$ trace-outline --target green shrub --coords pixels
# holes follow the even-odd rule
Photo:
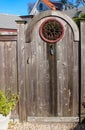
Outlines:
[[[80,19],[84,18],[83,19],[85,18],[85,13],[84,13],[79,16],[72,19],[75,21],[79,28],[80,28]]]
[[[3,114],[5,116],[9,114],[11,110],[13,110],[17,103],[19,99],[19,95],[15,94],[11,94],[8,96],[6,96],[4,92],[0,90],[0,114]]]

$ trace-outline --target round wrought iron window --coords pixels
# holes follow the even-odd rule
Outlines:
[[[40,35],[43,40],[49,43],[55,43],[59,41],[62,37],[64,33],[64,27],[63,26],[58,20],[54,19],[50,19],[46,20],[41,24],[39,32],[40,32]]]

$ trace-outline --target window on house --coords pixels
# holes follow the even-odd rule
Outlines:
[[[44,4],[40,3],[39,8],[39,10],[43,10],[43,5]]]

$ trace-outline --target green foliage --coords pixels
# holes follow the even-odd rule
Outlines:
[[[84,18],[83,19],[85,18],[85,13],[83,14],[82,14],[79,16],[75,18],[72,19],[75,21],[79,28],[80,28],[80,19]]]
[[[13,110],[17,103],[19,99],[19,95],[15,94],[11,94],[7,96],[6,96],[4,92],[0,90],[0,114],[3,114],[5,116],[9,114],[11,110]]]
[[[80,27],[80,18],[76,17],[78,18],[74,18],[75,23],[79,26],[77,27]]]
[[[84,13],[82,14],[81,14],[80,18],[85,18],[85,13]]]
[[[80,0],[60,0],[61,4],[62,2],[64,6],[65,4],[65,9],[68,10],[66,9],[71,9],[76,7],[77,9],[80,5],[84,6],[84,2]]]

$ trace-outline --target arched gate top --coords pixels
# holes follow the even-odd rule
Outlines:
[[[52,10],[48,11],[45,11],[41,13],[38,15],[37,15],[33,18],[31,23],[27,25],[26,32],[25,37],[26,35],[26,42],[30,42],[31,40],[31,33],[35,24],[39,21],[44,18],[54,16],[52,17],[57,17],[62,19],[69,24],[69,25],[72,29],[74,36],[74,41],[79,41],[79,31],[77,26],[75,22],[68,16],[60,11],[57,11]]]

